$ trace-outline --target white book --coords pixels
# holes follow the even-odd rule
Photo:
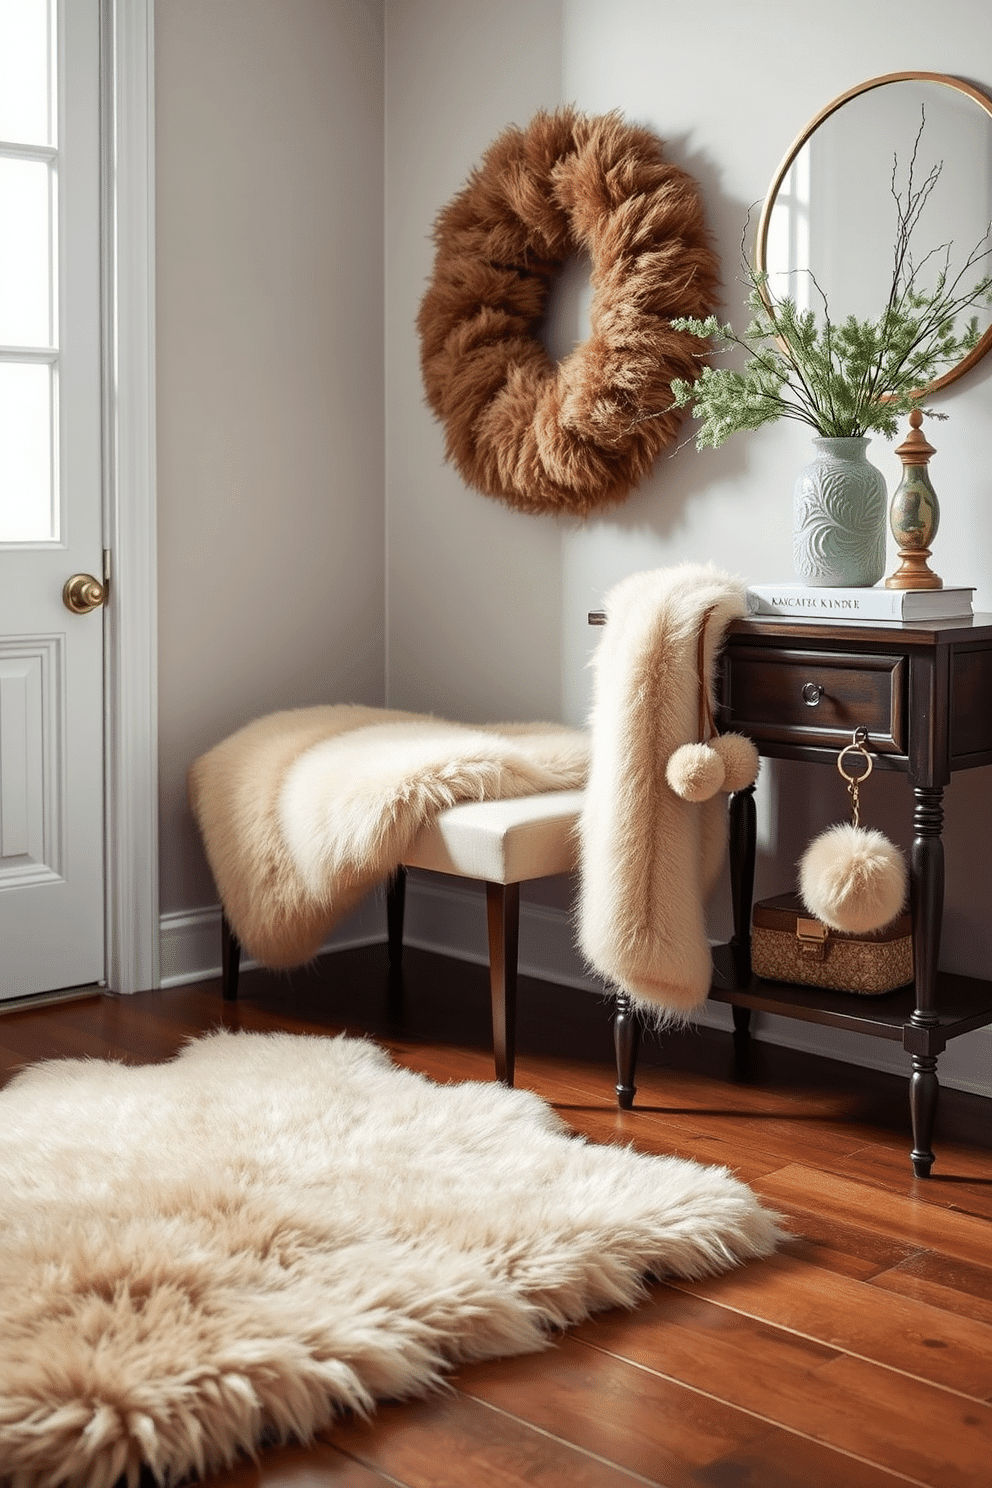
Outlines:
[[[953,587],[936,590],[900,590],[878,587],[814,587],[795,583],[763,584],[749,586],[746,592],[748,613],[757,616],[777,616],[827,620],[871,621],[876,620],[920,621],[971,617],[973,610],[973,587]]]

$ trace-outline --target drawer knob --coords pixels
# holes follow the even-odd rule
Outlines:
[[[816,683],[808,682],[803,685],[801,694],[804,702],[808,706],[813,707],[817,706],[824,692],[823,687]]]

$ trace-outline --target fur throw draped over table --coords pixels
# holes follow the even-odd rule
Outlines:
[[[525,130],[511,125],[492,144],[464,187],[440,213],[434,226],[435,262],[418,317],[423,377],[429,406],[445,427],[447,455],[469,485],[524,512],[585,513],[620,501],[648,474],[659,452],[675,439],[683,415],[670,407],[673,378],[696,379],[704,343],[670,325],[677,316],[705,318],[717,308],[718,261],[708,236],[698,186],[686,172],[665,160],[657,136],[614,113],[592,117],[565,108],[537,114]],[[588,340],[555,365],[539,337],[553,278],[572,254],[589,254],[593,293]]]
[[[712,736],[714,660],[728,622],[747,612],[743,585],[714,567],[689,564],[628,576],[605,597],[606,624],[594,660],[590,774],[581,820],[580,946],[590,965],[612,985],[661,1017],[687,1017],[707,999],[713,966],[705,926],[705,905],[723,862],[727,840],[727,792],[748,786],[756,777],[759,759],[752,743],[738,735]]]
[[[329,705],[274,713],[245,726],[200,757],[188,772],[189,797],[225,913],[243,947],[264,966],[287,969],[315,957],[333,926],[399,866],[418,832],[446,808],[464,801],[507,798],[582,787],[587,772],[588,740],[586,732],[551,723],[507,724],[473,727],[411,712],[356,705]]]

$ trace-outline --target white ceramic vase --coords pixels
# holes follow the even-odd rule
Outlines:
[[[793,520],[793,556],[796,575],[808,586],[867,587],[880,581],[885,570],[887,519],[887,489],[881,472],[867,461],[866,450],[869,440],[865,437],[816,437],[813,441],[817,457],[800,472],[794,491]]]

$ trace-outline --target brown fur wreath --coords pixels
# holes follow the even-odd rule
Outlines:
[[[422,371],[429,405],[446,429],[446,453],[468,484],[523,511],[581,514],[623,500],[676,435],[683,414],[670,408],[672,379],[698,377],[701,342],[669,325],[675,316],[704,318],[715,310],[719,266],[708,237],[696,183],[685,171],[666,163],[653,133],[625,123],[617,113],[592,118],[565,108],[536,116],[525,130],[512,125],[497,138],[465,185],[436,219],[434,272],[418,314]],[[553,277],[569,255],[583,249],[592,257],[591,336],[555,367],[538,337]]]

